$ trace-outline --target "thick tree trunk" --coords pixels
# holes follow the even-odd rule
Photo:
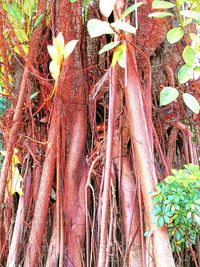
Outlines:
[[[155,185],[157,181],[154,164],[153,152],[151,149],[151,145],[149,141],[147,124],[144,111],[144,104],[142,94],[142,88],[140,82],[139,76],[137,71],[137,67],[135,59],[135,54],[134,50],[132,46],[128,46],[127,62],[127,73],[125,89],[125,93],[127,106],[130,129],[131,138],[133,146],[135,157],[135,167],[138,171],[140,178],[142,194],[145,208],[145,213],[147,228],[147,230],[150,230],[151,234],[153,249],[154,259],[157,267],[171,267],[175,266],[170,246],[169,241],[168,235],[165,227],[160,228],[155,224],[152,223],[152,218],[150,213],[154,210],[153,197],[149,193],[155,189]]]

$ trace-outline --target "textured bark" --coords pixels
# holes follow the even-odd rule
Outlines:
[[[141,242],[140,227],[139,212],[138,199],[136,193],[136,188],[131,169],[130,162],[128,156],[124,156],[122,159],[122,171],[121,184],[120,193],[122,209],[122,216],[124,231],[126,240],[127,262],[128,267],[141,267],[143,259],[142,258]]]
[[[147,124],[144,111],[144,105],[142,97],[142,89],[138,75],[136,62],[134,57],[135,53],[133,48],[130,46],[128,46],[127,65],[127,85],[125,88],[125,93],[127,106],[131,137],[135,156],[135,164],[136,168],[139,172],[142,192],[145,209],[145,214],[147,226],[152,234],[152,241],[154,257],[155,262],[156,266],[169,267],[175,266],[174,263],[167,233],[166,228],[158,228],[157,224],[152,224],[152,219],[150,213],[154,209],[153,201],[153,197],[149,195],[149,192],[153,192],[155,185],[157,181],[155,173],[153,154],[149,141],[148,134]]]
[[[58,110],[53,113],[52,122],[51,120],[50,129],[48,139],[48,143],[46,151],[45,160],[43,165],[43,169],[40,184],[34,215],[29,240],[27,247],[27,250],[24,262],[24,266],[28,266],[33,267],[38,265],[38,259],[40,248],[43,238],[45,228],[45,224],[47,215],[50,196],[55,168],[55,164],[56,144],[55,140],[57,135],[59,131],[59,128],[56,122],[59,115]]]

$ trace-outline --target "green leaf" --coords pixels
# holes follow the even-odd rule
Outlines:
[[[170,44],[171,44],[178,42],[181,38],[182,40],[182,38],[184,34],[184,32],[181,27],[175,27],[177,28],[170,29],[167,33],[167,39]]]
[[[191,18],[187,18],[187,19],[183,21],[183,27],[185,27],[191,23],[192,21],[192,19]]]
[[[99,55],[112,49],[117,46],[120,42],[118,41],[116,42],[112,42],[107,44],[99,51]]]
[[[155,0],[157,1],[153,1],[152,6],[153,9],[166,9],[175,7],[175,5],[169,2],[165,1],[159,1]]]
[[[183,58],[185,62],[188,66],[192,66],[196,61],[196,52],[191,48],[192,47],[187,45],[184,49],[182,54],[183,56]]]
[[[113,34],[114,32],[110,26],[110,24],[108,22],[99,20],[97,19],[92,19],[88,21],[87,28],[91,38],[92,38],[100,36],[104,34]]]
[[[14,31],[18,40],[19,40],[19,42],[23,43],[24,42],[28,42],[29,41],[28,37],[26,33],[23,29],[15,28]]]
[[[191,79],[193,78],[193,69],[192,67],[185,64],[186,65],[184,65],[179,69],[178,74],[178,80],[180,84],[183,84],[187,82]]]
[[[145,237],[149,237],[150,233],[149,229],[148,231],[147,229],[144,234]]]
[[[158,216],[157,223],[158,227],[162,227],[164,224],[164,219],[161,215],[159,218]]]
[[[35,10],[35,1],[31,0],[24,0],[23,3],[22,8],[23,6],[23,11],[27,16],[31,16]]]
[[[181,236],[179,231],[176,231],[176,232],[175,236],[176,240],[180,240]]]
[[[200,109],[200,105],[199,103],[195,97],[188,93],[183,93],[183,100],[187,107],[191,109],[195,114],[198,114]]]
[[[194,19],[198,21],[200,21],[200,12],[193,11],[191,10],[183,10],[179,13],[181,13],[181,15]]]
[[[126,66],[126,53],[124,50],[119,56],[118,60],[118,64],[119,64],[121,68],[125,68]]]
[[[166,224],[169,224],[170,221],[168,216],[166,215],[164,215],[164,220]]]
[[[101,12],[104,16],[108,18],[111,14],[114,8],[116,1],[117,0],[100,0],[99,3],[99,7]]]
[[[127,23],[123,22],[119,20],[118,20],[113,23],[111,23],[111,26],[117,29],[122,30],[126,32],[132,33],[135,34],[136,32],[136,28]]]
[[[40,24],[44,16],[44,13],[42,13],[36,20],[33,26],[34,29]]]
[[[144,4],[146,2],[138,2],[140,3],[136,3],[132,5],[125,10],[120,17],[120,21],[121,20],[134,11],[140,6]]]
[[[29,45],[22,45],[22,49],[23,49],[26,55],[28,55],[29,49],[30,48]]]
[[[197,35],[193,33],[191,33],[189,34],[191,39],[196,43],[200,45],[200,37]]]
[[[179,95],[179,94],[178,90],[172,87],[167,87],[163,88],[163,89],[160,94],[160,106],[169,104],[170,103],[176,99]]]
[[[121,44],[123,45],[118,46],[115,50],[113,54],[112,63],[112,67],[116,67],[115,66],[118,61],[120,57],[126,50],[126,46],[125,44]]]
[[[21,10],[14,5],[5,3],[3,5],[4,10],[10,15],[14,18],[19,21],[21,21],[22,17]]]
[[[23,49],[25,54],[28,55],[29,49],[29,45],[21,45],[22,49]],[[21,55],[19,51],[17,46],[14,46],[14,50],[17,54]]]
[[[36,91],[38,92],[33,93],[30,97],[31,100],[35,98],[38,94],[40,92]]]
[[[70,4],[71,2],[72,4],[76,2],[76,0],[70,0]]]
[[[172,13],[166,12],[154,12],[150,14],[149,13],[148,17],[153,18],[162,18],[174,16]]]
[[[177,204],[175,204],[175,208],[176,210],[180,210],[180,206]]]

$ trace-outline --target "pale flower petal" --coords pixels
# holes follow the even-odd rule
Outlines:
[[[47,48],[48,51],[52,60],[56,63],[58,64],[59,62],[59,58],[56,47],[51,45],[48,45]]]
[[[49,69],[53,78],[56,80],[58,80],[58,78],[60,74],[60,65],[57,64],[53,61],[51,61],[49,67]]]
[[[73,51],[78,41],[79,40],[73,40],[71,41],[70,41],[65,45],[63,55],[64,55],[64,59],[66,59],[68,56],[69,58],[69,56]]]

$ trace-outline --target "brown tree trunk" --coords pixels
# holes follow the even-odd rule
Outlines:
[[[128,114],[130,129],[131,138],[133,146],[135,157],[135,168],[137,169],[140,176],[141,187],[145,209],[145,213],[147,228],[151,232],[152,236],[151,235],[153,250],[154,258],[156,266],[169,267],[175,266],[174,263],[168,237],[167,232],[165,227],[160,228],[155,224],[152,223],[151,212],[154,210],[153,197],[148,194],[154,191],[157,180],[155,173],[153,153],[151,146],[149,142],[147,124],[144,111],[144,104],[142,96],[142,88],[140,82],[135,59],[135,54],[134,50],[132,46],[128,46],[127,63],[127,73],[125,91],[126,101],[128,110]]]

